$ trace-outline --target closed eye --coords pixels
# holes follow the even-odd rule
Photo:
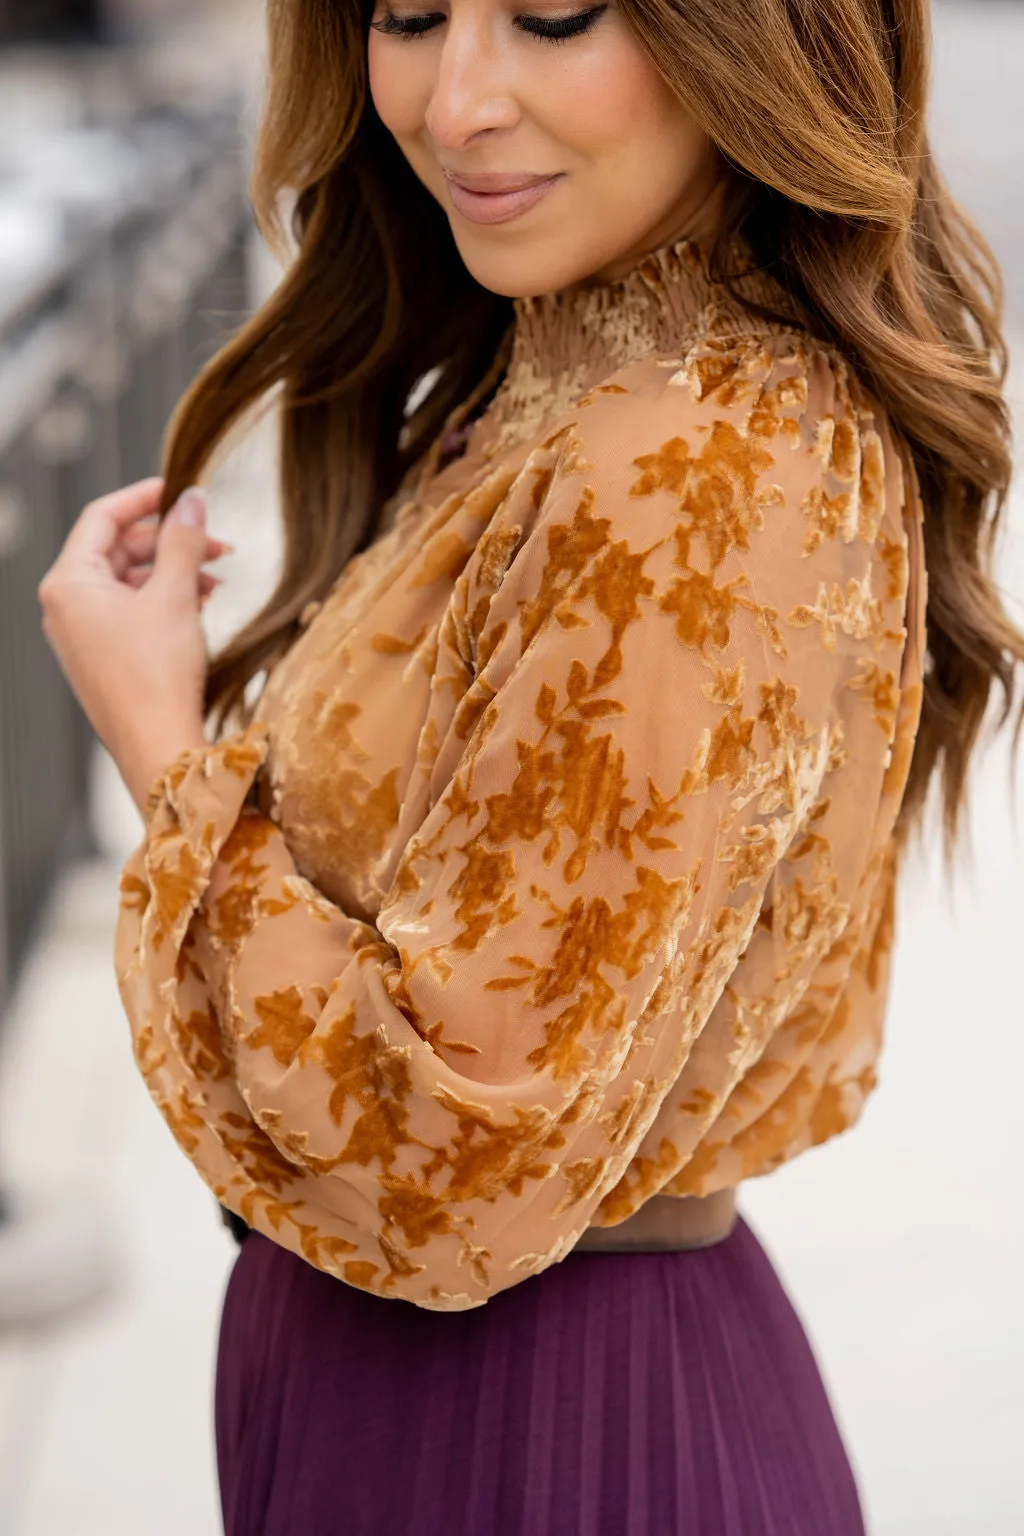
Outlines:
[[[374,29],[385,35],[409,39],[433,29],[438,21],[442,21],[444,17],[438,14],[416,16],[400,18],[388,11],[381,19],[370,23]]]
[[[516,16],[514,23],[529,34],[554,42],[559,42],[582,35],[591,29],[607,6],[602,4],[564,18],[548,19],[525,16]]]
[[[552,19],[523,15],[514,17],[514,25],[528,34],[549,42],[560,43],[588,32],[608,6],[602,4],[566,17]],[[371,23],[374,29],[385,35],[411,39],[433,30],[437,23],[446,19],[442,13],[431,13],[415,16],[399,17],[387,11],[382,18]]]

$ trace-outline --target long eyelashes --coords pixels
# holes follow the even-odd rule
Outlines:
[[[513,22],[520,30],[547,42],[560,43],[582,35],[590,30],[607,6],[602,4],[571,16],[550,20],[528,16],[517,16]],[[433,30],[437,22],[445,20],[442,14],[436,13],[400,18],[388,11],[382,19],[370,24],[382,34],[410,40]]]
[[[572,16],[548,21],[529,17],[516,17],[515,24],[528,33],[548,41],[558,43],[584,34],[592,28],[600,15],[607,7],[602,4]]]
[[[372,22],[370,25],[384,35],[393,36],[408,40],[433,29],[436,22],[440,18],[436,15],[419,16],[399,19],[389,12],[380,20]]]

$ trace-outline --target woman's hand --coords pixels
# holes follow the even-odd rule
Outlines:
[[[230,547],[207,537],[203,494],[194,488],[184,492],[161,525],[155,522],[164,482],[152,477],[89,504],[79,516],[59,556],[39,586],[43,630],[96,733],[112,755],[140,811],[156,774],[186,748],[205,744],[203,698],[206,651],[199,610],[217,581],[200,567]]]

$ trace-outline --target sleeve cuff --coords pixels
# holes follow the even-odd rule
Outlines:
[[[237,824],[268,750],[267,727],[256,721],[248,727],[206,747],[188,748],[156,777],[147,797],[145,816],[146,835],[140,851],[145,880],[155,899],[148,904],[143,922],[147,943],[159,948],[166,938],[178,944],[202,896],[223,846]]]
[[[266,759],[268,747],[267,727],[256,720],[247,727],[205,747],[188,747],[157,774],[149,789],[143,815],[147,835],[158,835],[174,828],[186,834],[191,823],[212,819],[220,822],[225,807],[230,805],[232,825],[253,788],[258,773]]]

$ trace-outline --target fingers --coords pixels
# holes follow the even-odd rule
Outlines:
[[[142,519],[157,515],[164,482],[160,477],[150,477],[88,504],[79,516],[65,542],[63,554],[75,560],[109,557],[124,532]]]
[[[137,591],[146,585],[153,575],[153,566],[139,564],[128,568],[121,579],[127,585]],[[200,571],[197,582],[197,591],[201,598],[209,597],[216,588],[222,584],[222,579],[206,572]]]
[[[204,557],[207,539],[205,524],[206,516],[205,496],[197,487],[189,487],[179,498],[160,527],[153,567],[153,583],[169,591],[182,588],[194,591]]]
[[[159,527],[155,522],[136,525],[123,532],[109,557],[111,566],[116,576],[121,579],[132,566],[151,565],[155,557],[159,536]],[[202,563],[220,558],[223,554],[233,551],[234,545],[208,536]]]
[[[205,534],[205,499],[198,487],[187,488],[161,524],[157,519],[164,483],[160,477],[150,477],[86,505],[66,540],[60,559],[61,569],[81,561],[103,561],[113,577],[138,590],[153,578],[172,587],[184,583],[204,601],[220,581],[202,572],[200,566],[232,549],[232,545]]]

